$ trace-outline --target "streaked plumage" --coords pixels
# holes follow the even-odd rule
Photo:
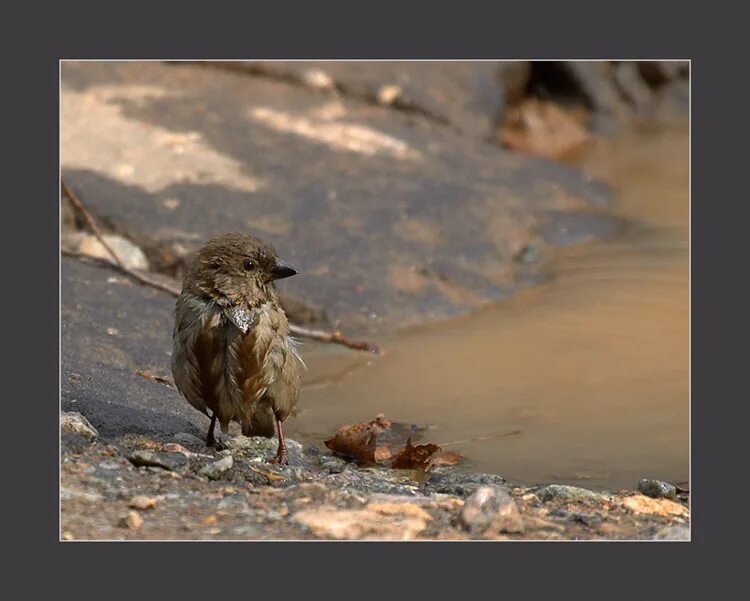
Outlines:
[[[213,425],[217,421],[225,435],[232,420],[239,422],[245,435],[273,436],[276,426],[279,431],[279,460],[286,460],[281,423],[291,413],[299,397],[301,360],[297,356],[293,339],[289,335],[288,321],[280,303],[272,281],[297,273],[279,261],[273,248],[259,239],[247,234],[227,234],[207,243],[197,254],[185,278],[182,292],[177,302],[173,338],[172,370],[177,387],[192,406],[212,418],[206,442],[213,445]]]

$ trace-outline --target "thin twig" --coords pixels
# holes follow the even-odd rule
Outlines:
[[[142,284],[155,288],[170,294],[175,297],[179,296],[180,292],[179,288],[168,283],[158,281],[147,276],[141,273],[115,263],[111,260],[101,257],[96,257],[79,252],[62,249],[61,254],[68,257],[90,261],[99,264],[112,268],[136,280]]]
[[[381,354],[378,346],[372,343],[365,341],[357,341],[351,340],[338,331],[330,332],[322,330],[308,328],[295,324],[290,323],[289,328],[291,335],[300,336],[322,342],[334,343],[339,344],[355,350],[367,351],[376,354]]]
[[[108,252],[119,267],[123,270],[127,270],[127,268],[109,244],[105,241],[104,236],[95,220],[78,197],[67,185],[64,179],[61,176],[61,186],[63,190],[76,209],[81,213],[92,230],[97,239]]]
[[[61,177],[61,185],[62,189],[78,211],[82,214],[97,239],[112,257],[112,261],[105,259],[67,250],[61,250],[62,255],[80,259],[89,259],[113,268],[134,279],[141,283],[168,293],[176,297],[180,296],[180,289],[167,283],[158,281],[128,267],[123,263],[111,247],[104,239],[103,235],[95,219]],[[369,342],[351,340],[338,331],[332,332],[316,329],[311,329],[295,324],[290,323],[289,328],[292,335],[306,338],[322,342],[339,344],[351,349],[367,351],[376,354],[381,354],[378,346]]]

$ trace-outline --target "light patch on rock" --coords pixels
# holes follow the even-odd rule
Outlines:
[[[669,516],[689,516],[689,510],[683,505],[668,499],[655,499],[642,495],[634,495],[623,498],[622,505],[633,512],[660,516],[664,517]]]
[[[342,150],[368,156],[386,154],[398,159],[411,160],[421,160],[421,154],[404,141],[364,125],[348,122],[331,121],[295,115],[266,107],[257,107],[249,110],[248,118],[273,130],[296,135],[328,146],[336,150]]]
[[[163,98],[173,98],[179,95],[157,86],[137,85],[98,85],[80,91],[67,87],[63,80],[61,106],[62,119],[61,138],[62,169],[94,170],[129,185],[136,185],[154,194],[174,184],[186,183],[217,184],[247,192],[255,192],[263,187],[263,182],[246,174],[238,160],[218,152],[198,131],[176,132],[129,117],[125,113],[126,107],[144,105]]]
[[[307,510],[298,512],[291,517],[294,521],[307,527],[317,536],[351,540],[357,539],[378,540],[409,540],[415,538],[420,532],[426,528],[428,519],[414,515],[414,509],[422,510],[414,504],[411,509],[406,509],[407,513],[400,513],[390,514],[368,508],[357,510],[343,510],[331,507]]]

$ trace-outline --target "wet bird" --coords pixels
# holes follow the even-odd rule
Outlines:
[[[296,270],[279,260],[273,247],[256,237],[242,233],[230,233],[211,240],[198,251],[185,277],[182,290],[176,304],[173,338],[172,371],[178,389],[192,406],[211,418],[206,440],[208,446],[216,445],[215,426],[219,421],[222,439],[227,437],[230,421],[239,421],[243,435],[278,436],[278,450],[275,461],[286,465],[288,459],[282,424],[299,400],[301,360],[296,352],[294,339],[289,336],[288,320],[280,305],[274,281],[296,275]]]

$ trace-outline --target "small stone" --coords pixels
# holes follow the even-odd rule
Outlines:
[[[120,236],[112,235],[106,235],[102,238],[112,249],[123,264],[130,269],[135,269],[148,270],[149,266],[147,258],[140,248],[128,240]],[[94,257],[111,260],[111,256],[109,252],[95,236],[87,234],[82,237],[77,248],[78,252]]]
[[[523,531],[523,523],[517,506],[506,490],[499,487],[483,486],[476,490],[466,501],[461,510],[459,518],[464,528],[473,533],[481,533],[492,527],[493,531],[510,533]]]
[[[689,516],[689,510],[684,506],[679,503],[666,499],[653,499],[640,494],[626,497],[621,504],[626,508],[635,513],[639,513],[662,516],[662,517],[673,516]]]
[[[206,526],[214,526],[217,522],[218,520],[216,515],[212,514],[202,520],[202,524]]]
[[[119,525],[120,527],[135,530],[139,529],[143,524],[143,519],[137,511],[133,511],[131,510],[120,520]]]
[[[655,534],[654,539],[659,540],[690,541],[690,528],[686,526],[669,526],[660,530]]]
[[[62,412],[60,419],[60,427],[63,432],[70,432],[78,434],[86,438],[91,441],[99,437],[99,433],[88,420],[88,419],[78,412]]]
[[[393,84],[388,84],[380,87],[377,93],[377,99],[379,104],[389,106],[401,97],[403,91],[400,86]]]
[[[595,502],[600,503],[608,500],[607,496],[590,490],[573,486],[552,484],[543,487],[537,491],[536,495],[540,500],[545,501],[558,500],[584,502]]]
[[[335,83],[332,77],[320,69],[311,69],[304,72],[302,76],[304,83],[311,88],[322,90],[330,90],[335,87]]]
[[[677,491],[675,486],[667,482],[651,479],[640,479],[638,486],[638,491],[651,498],[665,498],[674,500],[677,496]]]
[[[74,536],[71,532],[67,531],[65,531],[61,533],[61,539],[64,540],[74,540]]]
[[[136,467],[146,466],[147,467],[157,467],[172,471],[175,471],[186,468],[188,464],[188,459],[183,453],[175,452],[155,452],[144,450],[138,450],[131,454],[128,458]]]
[[[154,508],[157,503],[157,499],[152,497],[142,496],[144,495],[139,495],[134,497],[130,501],[128,506],[133,509],[145,510]]]
[[[219,480],[233,465],[233,457],[230,455],[229,455],[204,467],[200,470],[199,474],[207,477],[212,480]]]

